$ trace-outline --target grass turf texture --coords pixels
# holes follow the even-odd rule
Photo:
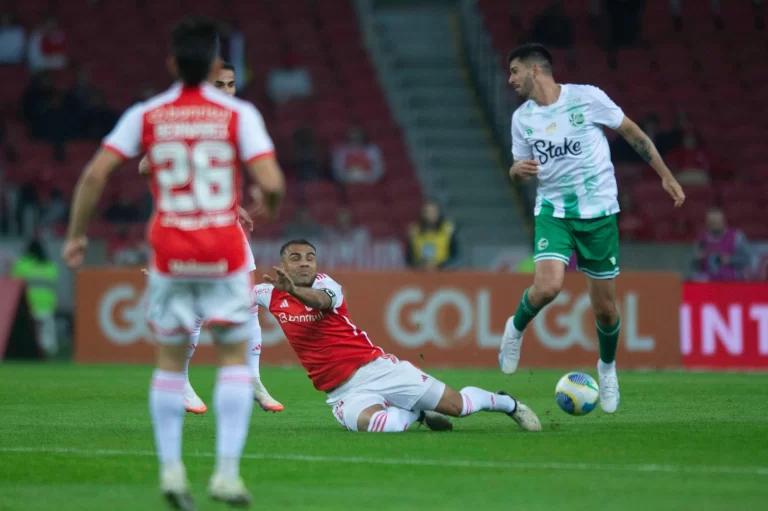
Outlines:
[[[524,433],[505,415],[485,413],[454,421],[454,433],[432,433],[421,428],[402,434],[364,434],[343,431],[335,421],[321,393],[315,392],[301,370],[264,368],[262,377],[270,392],[287,407],[282,414],[269,414],[255,408],[241,473],[255,497],[255,509],[416,509],[570,509],[675,510],[762,509],[768,497],[768,374],[619,373],[623,400],[619,412],[609,417],[598,409],[586,417],[569,417],[555,405],[554,386],[564,371],[521,371],[509,378],[496,371],[431,371],[456,389],[469,384],[492,390],[505,389],[531,406],[543,420],[543,434]],[[0,365],[0,510],[164,510],[157,488],[157,468],[147,405],[150,367],[46,365]],[[202,416],[186,415],[184,446],[185,461],[199,510],[226,508],[207,499],[206,487],[213,465],[215,419],[212,410]],[[197,391],[211,408],[214,368],[192,367],[191,377]]]

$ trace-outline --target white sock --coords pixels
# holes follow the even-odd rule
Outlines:
[[[412,424],[418,420],[419,414],[415,412],[393,407],[374,413],[370,420],[367,432],[405,432]]]
[[[150,391],[149,402],[158,457],[160,461],[162,470],[172,469],[181,465],[182,434],[185,413],[184,402],[184,392],[187,379],[184,374],[156,369],[153,374]]]
[[[183,373],[188,378],[188,371],[189,363],[191,359],[195,352],[197,346],[199,342],[199,338],[201,331],[201,329],[204,321],[198,318],[196,321],[194,329],[190,335],[189,345]]]
[[[228,366],[219,369],[213,396],[217,430],[216,437],[216,450],[217,454],[216,473],[229,478],[239,478],[239,464],[248,431],[249,423],[253,407],[253,388],[250,375],[247,366]]]
[[[601,360],[599,360],[598,365],[599,371],[602,372],[614,372],[616,371],[616,367],[615,360],[612,362],[608,363],[604,362]]]
[[[252,314],[250,321],[251,331],[251,336],[249,340],[248,347],[249,351],[247,355],[247,361],[251,376],[254,378],[260,378],[260,357],[262,349],[262,332],[260,326],[257,312]]]
[[[496,411],[506,413],[511,413],[515,411],[516,403],[514,399],[509,396],[492,393],[476,387],[464,387],[460,392],[463,402],[463,407],[461,415],[463,417],[479,411]]]

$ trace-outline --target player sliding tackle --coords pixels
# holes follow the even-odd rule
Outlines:
[[[253,297],[256,305],[267,308],[279,322],[287,339],[317,390],[324,392],[338,422],[349,430],[375,432],[402,432],[418,421],[433,430],[452,430],[452,423],[441,414],[463,417],[479,411],[493,411],[507,414],[525,431],[541,431],[540,421],[532,410],[504,392],[492,393],[476,387],[466,387],[457,392],[406,361],[400,361],[377,346],[350,319],[341,286],[328,276],[316,273],[316,252],[314,246],[304,240],[294,240],[285,244],[280,250],[281,266],[276,269],[276,277],[263,276],[268,283],[254,286]]]
[[[663,189],[668,193],[676,207],[683,206],[685,195],[649,138],[603,91],[593,86],[555,83],[552,73],[552,56],[543,45],[527,44],[512,51],[508,57],[510,84],[525,102],[514,112],[512,119],[512,149],[514,161],[509,174],[516,181],[537,177],[538,185],[535,209],[534,283],[525,291],[515,314],[507,320],[499,356],[500,367],[504,373],[511,374],[517,369],[524,330],[540,310],[555,299],[562,288],[565,269],[573,252],[576,252],[578,267],[587,277],[588,291],[595,316],[600,355],[598,366],[601,408],[608,413],[616,412],[619,402],[619,389],[615,363],[620,327],[620,319],[615,300],[615,279],[619,272],[618,233],[616,215],[619,211],[616,183],[604,126],[616,130],[659,175]]]
[[[183,21],[172,30],[169,67],[178,80],[170,89],[126,111],[85,170],[77,185],[63,257],[72,268],[81,265],[87,243],[86,228],[111,173],[125,160],[145,153],[150,155],[150,176],[155,208],[147,234],[153,252],[146,293],[146,318],[157,344],[157,368],[152,377],[149,404],[160,468],[161,491],[173,509],[195,510],[181,456],[183,428],[188,339],[198,317],[210,323],[220,365],[213,396],[216,413],[216,466],[208,488],[211,497],[234,506],[247,506],[252,500],[240,477],[240,460],[247,436],[253,404],[253,387],[246,361],[247,340],[251,337],[250,278],[245,270],[247,253],[238,221],[237,164],[241,160],[266,197],[263,217],[274,220],[284,193],[284,176],[274,157],[274,147],[258,111],[249,103],[225,95],[204,81],[219,73],[218,37],[214,23],[203,21]]]
[[[271,396],[261,381],[260,374],[260,357],[262,349],[262,335],[257,313],[252,311],[250,322],[251,333],[249,340],[247,360],[253,383],[254,391],[254,397],[264,411],[278,412],[284,411],[283,405]],[[197,394],[189,381],[188,373],[189,361],[195,353],[204,321],[198,317],[193,331],[190,336],[184,373],[187,378],[185,390],[185,408],[189,413],[202,414],[207,411],[207,406]],[[220,69],[212,81],[213,86],[230,96],[235,96],[236,92],[235,70],[231,64],[223,62]],[[245,233],[242,234],[246,250],[247,271],[251,273],[251,282],[255,284],[255,273],[256,267],[252,251]],[[254,227],[249,215],[242,207],[238,206],[238,215],[241,223],[249,232]],[[148,156],[144,156],[139,165],[139,175],[150,176],[151,164]]]

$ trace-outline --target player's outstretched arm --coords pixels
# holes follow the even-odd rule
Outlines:
[[[87,166],[77,183],[71,210],[66,242],[62,254],[65,261],[70,267],[76,267],[82,264],[87,240],[85,235],[88,223],[94,212],[110,175],[123,161],[121,157],[109,150],[100,149]]]
[[[263,277],[265,281],[271,284],[277,289],[290,294],[307,306],[320,310],[330,310],[333,306],[333,292],[325,289],[316,289],[309,287],[297,287],[289,276],[280,268],[274,267],[276,274],[276,278],[265,274]]]
[[[623,119],[616,131],[629,143],[640,156],[645,161],[652,166],[662,180],[662,185],[664,189],[670,196],[673,200],[676,208],[682,206],[685,200],[685,195],[682,189],[661,157],[657,149],[650,138],[646,135],[638,125],[625,115]]]

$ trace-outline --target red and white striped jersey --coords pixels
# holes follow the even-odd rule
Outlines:
[[[103,147],[126,159],[146,153],[151,165],[151,187],[155,204],[153,216],[148,229],[148,238],[153,251],[152,267],[160,273],[187,278],[224,276],[245,269],[246,256],[243,232],[238,223],[238,160],[248,163],[256,159],[274,154],[274,146],[267,132],[261,115],[251,103],[228,96],[207,83],[190,88],[177,83],[166,91],[127,110],[112,131],[103,141]]]
[[[253,288],[253,297],[256,305],[267,308],[278,321],[287,339],[317,390],[328,391],[338,386],[350,377],[358,368],[383,355],[384,351],[372,343],[365,332],[357,328],[350,318],[340,285],[327,275],[317,274],[312,288],[328,290],[332,300],[332,307],[327,311],[321,311],[307,306],[288,293],[277,290],[271,284],[259,284]]]

